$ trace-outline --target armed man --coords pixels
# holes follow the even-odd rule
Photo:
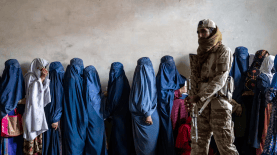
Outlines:
[[[198,117],[196,122],[198,130],[198,136],[197,140],[192,140],[191,147],[191,155],[208,155],[208,153],[211,135],[213,134],[215,140],[219,151],[221,155],[239,155],[234,144],[234,137],[232,117],[232,106],[230,103],[232,99],[233,85],[233,78],[228,76],[231,69],[232,61],[232,53],[230,49],[222,44],[222,35],[219,29],[213,21],[208,19],[204,19],[199,22],[197,31],[198,35],[198,40],[199,46],[197,50],[196,60],[193,63],[195,73],[191,75],[192,85],[197,93],[191,94],[185,99],[185,103],[189,111],[190,110],[195,107],[191,106],[196,104],[197,110],[203,112]],[[205,102],[207,106],[203,106]],[[194,128],[191,132],[193,133]]]

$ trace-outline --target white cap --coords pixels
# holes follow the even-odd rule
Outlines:
[[[198,28],[216,28],[216,26],[215,22],[209,19],[204,19],[200,21],[199,20]]]

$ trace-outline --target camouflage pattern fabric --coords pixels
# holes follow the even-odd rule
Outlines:
[[[198,126],[198,143],[195,143],[193,140],[191,146],[192,147],[191,151],[191,155],[208,155],[210,140],[213,133],[213,135],[215,140],[220,154],[227,155],[239,155],[234,144],[234,138],[235,140],[233,128],[232,115],[231,116],[232,111],[224,106],[229,103],[226,99],[222,98],[218,99],[216,98],[211,101],[211,104],[209,104],[198,118],[197,122]],[[194,129],[193,127],[191,133],[194,133]]]
[[[193,80],[196,82],[197,88],[197,95],[202,99],[197,104],[198,109],[199,111],[203,104],[208,98],[213,98],[211,102],[197,119],[198,131],[198,142],[192,141],[191,147],[192,147],[191,155],[207,155],[208,153],[211,136],[213,133],[220,154],[227,155],[237,155],[239,154],[234,144],[234,137],[232,117],[232,106],[227,97],[228,96],[214,97],[218,92],[223,92],[220,94],[224,94],[224,91],[222,91],[225,85],[228,78],[232,63],[232,54],[231,49],[223,45],[220,45],[217,50],[209,54],[209,55],[205,62],[200,66],[195,65],[191,64],[191,70],[193,71],[199,68],[198,73],[198,77],[196,71],[192,73],[192,78],[198,78]],[[191,130],[192,137],[194,133],[194,126]],[[191,92],[194,94],[195,90]],[[191,85],[193,86],[193,82]]]

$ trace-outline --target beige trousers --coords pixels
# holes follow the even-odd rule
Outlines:
[[[232,114],[232,108],[229,102],[224,98],[220,97],[221,98],[216,98],[212,99],[208,106],[205,109],[200,116],[199,115],[197,119],[198,133],[198,142],[192,141],[191,146],[192,150],[191,151],[191,155],[208,155],[210,141],[212,134],[213,134],[219,151],[221,155],[239,155],[239,154],[234,144],[234,137],[232,117],[231,112]],[[195,127],[192,127],[191,132],[193,136],[195,132]],[[198,107],[199,110],[202,107]]]

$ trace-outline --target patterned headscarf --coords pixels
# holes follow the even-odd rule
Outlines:
[[[256,79],[257,77],[260,73],[260,68],[264,59],[265,59],[266,55],[269,54],[268,51],[264,50],[260,50],[256,52],[254,58],[253,62],[249,68],[246,75],[245,86],[244,90],[247,91],[252,91],[252,92],[251,96],[254,92],[254,90],[256,83]]]

